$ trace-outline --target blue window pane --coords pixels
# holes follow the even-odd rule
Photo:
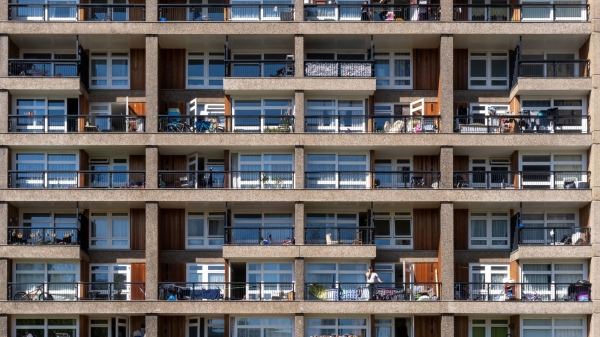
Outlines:
[[[106,77],[107,75],[107,61],[105,60],[92,60],[91,63],[91,76],[94,77],[98,77],[98,76],[102,77]]]
[[[204,61],[202,60],[188,60],[188,76],[200,77],[204,76]]]
[[[112,76],[117,77],[126,77],[128,74],[128,61],[126,60],[113,60],[112,63]]]

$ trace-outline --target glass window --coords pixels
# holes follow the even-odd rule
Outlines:
[[[508,89],[509,85],[508,80],[508,52],[469,52],[469,89]]]
[[[292,213],[285,213],[237,213],[233,215],[233,230],[230,244],[243,245],[255,245],[259,244],[268,245],[287,245],[292,243],[293,235],[294,218]]]
[[[137,293],[139,285],[131,283],[131,266],[128,264],[90,264],[90,278],[92,283],[91,290],[95,299],[118,300],[130,300],[131,298],[132,291]]]
[[[188,52],[187,57],[187,88],[221,88],[223,84],[223,79],[225,75],[224,53],[203,52]]]
[[[365,105],[364,100],[360,99],[354,100],[338,100],[336,99],[318,100],[311,99],[306,102],[305,132],[326,133],[337,133],[362,132],[366,132],[365,115]]]
[[[130,241],[129,216],[129,212],[91,212],[90,221],[90,249],[129,249]]]
[[[90,58],[90,89],[104,89],[108,88],[115,89],[129,89],[129,79],[130,75],[129,70],[129,52],[92,52]]]
[[[307,331],[306,332],[307,336],[338,335],[345,335],[343,334],[354,335],[364,337],[368,336],[367,331],[369,319],[362,317],[348,317],[340,318],[336,317],[326,318],[314,318],[306,318]]]
[[[78,156],[76,154],[62,153],[37,153],[33,154],[25,153],[18,153],[14,155],[14,161],[13,168],[18,172],[12,176],[11,183],[11,187],[16,188],[70,188],[77,187],[77,174],[78,164],[77,160]]]
[[[79,278],[79,262],[75,261],[49,261],[47,262],[16,262],[14,267],[13,279],[16,284],[12,288],[12,293],[8,296],[22,296],[17,294],[18,292],[35,293],[36,288],[41,284],[44,286],[43,291],[50,294],[54,300],[60,300],[64,301],[77,299],[75,283]]]
[[[522,336],[525,337],[550,336],[559,336],[582,337],[587,336],[587,319],[584,317],[552,317],[554,318],[546,317],[541,318],[535,317],[537,318],[522,318]]]
[[[587,280],[588,276],[587,268],[587,264],[574,262],[576,263],[523,263],[522,268],[523,296],[529,295],[538,296],[545,301],[575,301],[579,300],[577,293],[589,291],[584,285],[579,286],[576,292],[568,288],[573,284],[580,280]]]
[[[509,249],[509,216],[508,212],[470,212],[469,228],[469,249]]]
[[[186,240],[186,248],[189,249],[199,248],[210,249],[222,249],[224,235],[225,213],[223,212],[199,212],[191,211],[187,213]]]
[[[306,188],[321,189],[364,189],[369,187],[370,183],[368,168],[367,163],[368,155],[364,154],[355,154],[351,155],[339,154],[307,154],[306,159],[306,163],[305,182]]]
[[[393,52],[375,53],[375,74],[377,87],[385,88],[388,87],[406,89],[412,89],[412,74],[411,70],[412,54],[409,50],[409,52]]]
[[[233,132],[289,132],[293,131],[293,99],[269,99],[243,100],[235,99],[232,108],[234,117],[233,120]]]
[[[233,180],[234,188],[288,189],[293,188],[294,164],[294,154],[278,153],[280,154],[239,154],[239,166],[233,176]]]
[[[33,317],[29,316],[25,317],[20,317],[18,316],[13,318],[12,336],[26,336],[29,334],[40,337],[47,336],[57,336],[55,335],[63,336],[67,335],[73,337],[78,337],[78,317],[60,316],[56,316],[51,318],[45,317]]]
[[[412,239],[412,214],[409,212],[374,212],[375,234],[375,243],[378,247],[387,248],[385,247],[393,248],[412,249],[413,245]]]

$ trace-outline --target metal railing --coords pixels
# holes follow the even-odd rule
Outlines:
[[[438,188],[440,171],[411,171],[393,172],[377,171],[373,172],[369,171],[322,171],[318,172],[312,171],[305,171],[305,188],[310,189],[358,189],[381,188],[396,189],[429,188]]]
[[[340,171],[318,172],[310,172],[308,170],[305,174],[305,188],[310,189],[366,189],[371,188],[371,172],[367,171]]]
[[[412,171],[390,172],[385,172],[377,171],[373,172],[374,178],[374,187],[381,189],[387,188],[388,189],[399,189],[422,188],[439,188],[440,171]]]
[[[305,21],[365,21],[388,22],[417,21],[439,21],[440,17],[440,4],[435,4],[422,5],[418,4],[407,5],[387,4],[323,4],[315,5],[305,4]]]
[[[166,282],[159,282],[159,300],[165,300],[169,301],[174,300],[245,300],[264,301],[275,300],[295,300],[295,284],[292,282],[184,282],[180,283]]]
[[[9,176],[9,188],[44,189],[77,188],[145,188],[145,171],[20,171],[16,171],[12,170],[8,172]]]
[[[591,284],[586,281],[574,283],[469,283],[459,282],[455,283],[455,290],[454,299],[458,301],[468,300],[469,301],[564,301],[577,301],[584,302],[591,301]]]
[[[454,133],[474,133],[479,134],[484,133],[505,134],[558,133],[562,134],[565,133],[590,133],[590,116],[543,116],[520,114],[522,115],[497,115],[493,116],[483,115],[472,115],[454,116]]]
[[[291,245],[295,243],[294,228],[282,226],[283,227],[224,227],[224,243],[230,245]]]
[[[158,172],[160,188],[218,188],[241,189],[294,189],[294,171],[170,171],[162,170]]]
[[[519,77],[541,77],[564,78],[569,78],[590,77],[590,59],[577,59],[575,60],[519,60],[518,65],[519,69],[518,73]]]
[[[70,133],[93,132],[110,132],[112,133],[145,132],[145,116],[141,115],[8,115],[8,128],[9,132],[20,133]]]
[[[8,76],[25,76],[48,77],[80,77],[80,61],[76,59],[66,60],[31,59],[8,59]]]
[[[294,61],[284,60],[224,60],[225,68],[225,77],[248,77],[252,78],[261,77],[293,77],[295,69]]]
[[[489,189],[500,188],[523,189],[589,189],[589,179],[591,172],[587,171],[486,171],[454,171],[453,184],[454,188],[470,188]]]
[[[304,236],[305,244],[310,245],[337,245],[344,244],[348,245],[351,244],[358,245],[362,244],[369,245],[374,244],[374,228],[366,226],[352,227],[315,227],[312,226],[304,228]]]
[[[158,4],[158,20],[161,21],[257,21],[293,21],[294,17],[294,4],[288,4],[184,4],[180,5],[176,4]]]
[[[368,132],[379,133],[439,133],[440,116],[377,116],[360,114],[352,115],[311,115],[310,112],[305,117],[305,132],[310,133],[364,133]]]
[[[372,285],[367,285],[363,282],[359,283],[333,282],[335,283],[309,283],[305,284],[305,300],[322,301],[362,301],[369,300],[392,301],[422,301],[439,300],[441,297],[442,284],[422,282],[395,284],[393,283],[376,283]]]
[[[361,60],[342,61],[322,60],[310,60],[304,62],[304,76],[309,77],[349,77],[353,78],[358,77],[367,77],[369,78],[374,77],[374,61],[368,60],[361,61]]]
[[[22,21],[145,21],[145,4],[21,4],[11,3],[9,6],[9,20]]]
[[[518,245],[553,245],[591,245],[591,227],[523,227],[518,229]]]
[[[76,228],[71,228],[53,227],[49,228],[45,227],[8,227],[8,233],[7,244],[12,245],[58,245],[62,246],[75,245],[80,245],[80,229]]]
[[[584,22],[589,20],[589,4],[502,4],[498,5],[482,4],[454,4],[454,21],[490,21],[513,22],[529,21],[542,22],[565,21],[579,21]]]
[[[168,115],[159,115],[159,132],[194,133],[294,133],[294,116],[285,114],[271,115],[237,115],[199,116],[182,115],[180,116]]]
[[[145,283],[141,282],[51,282],[47,283],[8,283],[8,301],[36,301],[41,300],[64,301],[99,300],[119,301],[128,300],[145,300]]]

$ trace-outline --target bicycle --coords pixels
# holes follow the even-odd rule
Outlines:
[[[54,300],[53,296],[49,293],[43,291],[44,286],[43,284],[39,286],[33,291],[23,292],[18,292],[13,296],[13,300],[26,301],[24,300],[32,301],[37,297],[38,300],[43,301],[49,301]]]

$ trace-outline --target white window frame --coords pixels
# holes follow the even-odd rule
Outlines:
[[[366,132],[367,128],[366,121],[366,105],[364,96],[363,97],[351,98],[346,99],[342,98],[334,99],[325,98],[321,99],[306,99],[306,112],[305,119],[309,119],[306,123],[306,132],[327,133],[351,133],[355,132],[362,133]],[[317,105],[311,106],[311,102],[315,104],[321,102],[329,105]],[[344,111],[351,114],[341,115],[340,111]],[[350,104],[353,106],[339,106],[342,104]],[[348,119],[352,124],[345,123]],[[353,105],[360,102],[360,106]],[[330,115],[332,117],[323,117]]]
[[[70,234],[71,238],[71,243],[78,241],[79,227],[78,217],[76,213],[71,210],[67,211],[53,210],[55,211],[43,210],[36,210],[20,209],[18,223],[9,224],[10,227],[18,227],[20,228],[11,230],[13,237],[16,232],[23,234],[23,238],[30,244],[36,244],[41,240],[46,243],[51,242],[55,244],[61,243],[62,244],[66,234]],[[58,214],[63,215],[72,215],[72,221],[56,219]],[[26,214],[36,214],[37,219],[25,219]],[[35,231],[41,234],[32,239],[27,236]],[[38,215],[46,214],[49,216],[43,219]],[[39,228],[44,228],[41,233]],[[70,228],[72,233],[67,233]]]
[[[57,98],[49,97],[42,98],[30,97],[15,97],[13,100],[13,107],[12,112],[13,116],[30,116],[29,113],[30,112],[37,116],[36,112],[41,112],[44,117],[36,118],[29,117],[12,119],[12,132],[32,132],[55,133],[65,133],[68,131],[67,118],[67,99],[73,97],[55,97]],[[19,101],[30,101],[29,100],[37,101],[39,102],[44,101],[44,106],[34,105],[19,105]],[[49,105],[49,101],[62,101],[64,105],[61,107],[53,107]],[[52,111],[60,111],[61,109],[65,114],[56,115],[52,114]],[[58,124],[52,123],[56,120],[59,120],[62,119],[62,123]],[[20,111],[25,113],[23,114],[19,114]]]
[[[210,76],[210,61],[224,61],[224,52],[198,51],[188,51],[186,54],[186,89],[207,88],[213,88],[217,89],[223,87],[224,73],[222,77]],[[203,60],[204,76],[194,76],[189,74],[189,62],[192,60]],[[191,81],[198,81],[203,80],[203,84],[195,84]],[[225,66],[223,63],[223,69]]]
[[[75,329],[75,335],[70,337],[79,337],[79,328],[80,324],[78,315],[72,316],[66,315],[62,316],[52,315],[11,315],[12,330],[11,335],[14,336],[20,336],[22,335],[17,333],[17,329],[20,330],[44,330],[44,335],[36,337],[52,337],[54,336],[49,336],[48,331],[50,329]],[[22,325],[18,326],[16,321],[20,319],[44,319],[44,325]],[[75,325],[49,325],[48,321],[52,319],[71,319],[75,321]]]
[[[110,249],[126,250],[130,249],[131,237],[131,223],[129,210],[120,211],[90,210],[90,244],[89,249],[92,250],[96,249],[101,250],[112,250]],[[113,220],[127,220],[127,237],[112,237],[112,230]],[[102,219],[106,220],[107,226],[106,230],[108,235],[105,237],[92,236],[93,231],[92,228],[94,220],[98,220]],[[112,244],[112,241],[127,241],[127,244],[122,245],[116,244]],[[94,241],[106,241],[107,245],[102,245],[94,244]]]
[[[130,83],[131,73],[130,69],[131,65],[130,54],[129,50],[125,51],[91,51],[89,59],[90,65],[90,89],[130,89]],[[117,76],[113,77],[112,74],[113,61],[118,60],[127,60],[127,76]],[[93,66],[92,64],[94,60],[106,60],[106,76],[92,76],[92,70]],[[113,85],[111,81],[126,81],[127,84],[118,85],[120,84]],[[94,81],[106,81],[106,84],[94,84]],[[122,55],[126,53],[126,56]]]
[[[473,337],[473,327],[485,327],[485,337],[491,337],[492,335],[491,329],[495,327],[506,327],[507,333],[509,330],[510,318],[506,317],[506,318],[501,317],[489,318],[473,318],[469,317],[469,330],[468,337]],[[500,321],[504,321],[505,319],[506,323],[497,323]],[[479,321],[484,321],[484,323],[479,323]]]
[[[287,299],[288,293],[293,291],[293,286],[287,282],[276,281],[276,284],[269,284],[270,282],[265,281],[265,276],[269,275],[273,276],[282,275],[287,275],[291,278],[289,283],[295,284],[295,277],[294,262],[278,261],[257,262],[246,262],[246,269],[247,280],[246,289],[246,298],[250,300],[258,300]],[[289,265],[290,269],[285,269],[281,270],[277,269],[266,269],[265,265]],[[250,281],[250,274],[258,276],[261,281]],[[257,266],[261,269],[255,269],[251,270],[251,265]]]
[[[127,332],[129,329],[129,322],[128,317],[122,316],[113,316],[109,317],[104,316],[100,317],[89,317],[89,336],[93,336],[92,332],[92,328],[99,327],[106,327],[108,331],[107,337],[122,337],[119,333],[119,327],[123,327]],[[112,327],[112,321],[113,317],[115,320],[115,331],[117,336],[112,335],[113,330]],[[108,323],[91,323],[95,320],[99,320],[97,321],[104,320]],[[145,333],[145,329],[141,329],[144,331]],[[51,335],[47,337],[52,337]]]
[[[484,184],[485,188],[502,188],[513,184],[510,180],[510,176],[508,172],[510,171],[510,164],[491,164],[490,158],[478,158],[476,157],[469,160],[469,169],[472,173],[470,184],[474,187],[484,187],[480,184]],[[483,172],[479,173],[475,168],[484,168]],[[493,171],[493,168],[503,168],[504,170]],[[507,157],[498,157],[504,159]]]
[[[12,8],[12,20],[27,21],[77,21],[77,5],[80,3],[79,0],[46,0],[34,4],[40,7],[16,7]],[[69,16],[63,17],[61,16],[51,15],[50,8],[45,7],[43,8],[40,6],[49,4],[60,5],[61,12],[65,13],[65,9],[69,9]],[[18,15],[22,11],[27,15]],[[17,0],[15,3],[19,3]],[[52,7],[53,9],[58,7]]]
[[[285,59],[289,56],[293,56],[293,51],[287,50],[277,50],[275,51],[269,51],[268,53],[252,52],[238,52],[230,54],[230,60],[233,61],[230,65],[231,77],[238,77],[261,78],[279,76],[281,70],[281,75],[289,76],[293,76],[293,74],[289,74],[287,65],[290,63],[294,63],[294,59]],[[236,65],[242,66],[246,65],[251,66],[258,66],[259,70],[258,76],[236,74]],[[281,61],[281,63],[266,63],[262,61]],[[279,58],[271,58],[273,57],[266,58],[267,55],[272,56],[277,55]],[[266,68],[275,65],[270,71]],[[239,62],[244,61],[244,63],[236,63],[237,60]]]
[[[493,264],[471,263],[469,265],[469,291],[468,295],[470,300],[504,301],[506,300],[504,282],[492,282],[492,274],[504,274],[503,279],[510,277],[510,264]],[[483,281],[474,279],[473,274],[483,275]],[[459,297],[467,294],[458,293]],[[458,291],[462,292],[467,289],[461,289]]]
[[[253,211],[239,211],[232,213],[231,219],[233,228],[237,227],[238,231],[241,229],[248,228],[249,238],[244,239],[239,242],[236,241],[232,242],[234,244],[248,244],[252,245],[257,244],[272,244],[277,245],[286,244],[285,241],[294,239],[291,234],[294,228],[294,216],[293,212],[287,212],[283,210],[278,211],[264,212],[261,213]],[[276,231],[279,233],[288,232],[289,230],[289,235],[284,238],[280,238],[276,235],[274,239],[269,229],[273,227],[277,227]],[[239,215],[260,215],[260,218],[256,217],[251,220],[242,218],[235,218]],[[261,229],[260,237],[256,231],[256,237],[255,238],[253,230],[259,229]],[[245,227],[250,224],[253,227]],[[235,231],[234,233],[234,240],[235,240]],[[285,227],[285,229],[280,228]]]
[[[521,317],[521,327],[520,336],[524,336],[524,331],[530,329],[541,329],[550,331],[550,336],[555,336],[555,330],[560,329],[568,328],[571,330],[581,330],[581,337],[588,337],[587,326],[587,318],[584,316],[573,316],[569,315],[553,316],[531,316],[525,315]],[[582,324],[578,326],[562,326],[556,325],[556,320],[563,320],[565,319],[581,319]],[[541,320],[544,319],[551,320],[551,326],[529,326],[525,325],[525,321],[530,320]]]
[[[222,225],[220,231],[224,232],[225,216],[225,212],[197,211],[190,210],[186,212],[186,224],[185,228],[186,244],[186,249],[213,249],[217,250],[222,249],[224,242],[224,233],[213,235],[209,234],[210,224],[210,220],[218,221],[222,221]],[[201,220],[204,222],[204,236],[193,236],[189,234],[189,230],[190,220]],[[195,242],[199,242],[199,240],[202,240],[202,244],[195,244]]]
[[[97,290],[101,294],[107,296],[109,300],[116,299],[115,296],[120,295],[125,295],[126,300],[131,300],[131,295],[132,291],[138,291],[134,289],[140,285],[131,285],[131,264],[115,263],[97,263],[93,264],[90,264],[90,281],[91,285],[97,285],[92,289]],[[93,274],[106,274],[108,278],[108,282],[93,282]],[[125,283],[121,289],[117,289],[116,284],[121,283],[121,282],[114,282],[114,275],[125,275],[125,280],[121,281]],[[111,289],[106,283],[114,284],[112,288],[113,293],[109,295],[109,289]],[[106,270],[94,270],[95,267],[106,267]]]
[[[74,286],[81,280],[80,273],[80,262],[77,260],[16,260],[13,262],[12,275],[13,282],[18,283],[18,275],[44,275],[44,281],[37,284],[18,285],[12,287],[12,296],[14,297],[16,293],[21,291],[28,292],[36,290],[32,286],[36,287],[43,283],[46,287],[42,290],[51,294],[55,300],[77,300],[77,287]],[[73,287],[69,287],[62,282],[50,282],[50,275],[73,275]],[[69,264],[74,266],[76,270],[50,270],[48,267],[49,264]],[[43,270],[18,270],[18,264],[35,264],[44,265]],[[58,284],[58,290],[52,287],[53,283]],[[34,298],[33,300],[38,300],[38,298]]]
[[[539,181],[534,181],[528,182],[526,178],[521,179],[523,185],[521,188],[528,186],[541,186],[548,185],[549,189],[564,189],[564,184],[559,183],[555,184],[555,166],[562,165],[581,165],[581,171],[573,171],[573,174],[566,174],[570,171],[559,171],[562,176],[563,174],[563,181],[571,181],[588,182],[587,166],[587,154],[584,152],[572,152],[552,151],[550,152],[519,152],[519,171],[523,172],[526,176],[526,172],[522,171],[524,166],[537,166],[541,165],[550,167],[550,172],[549,170],[550,181],[543,183]],[[541,162],[524,162],[523,156],[549,156],[551,161]],[[560,155],[571,156],[581,156],[581,161],[561,161],[555,160],[555,156],[562,156]]]
[[[294,316],[267,316],[267,317],[259,315],[253,316],[243,315],[245,316],[237,316],[233,317],[234,323],[232,336],[235,337],[250,336],[254,336],[251,334],[243,334],[239,333],[239,329],[260,329],[260,333],[259,336],[267,336],[266,329],[271,329],[275,330],[277,329],[282,331],[279,335],[283,335],[285,330],[289,330],[290,334],[290,337],[294,337],[295,333],[294,324]],[[270,325],[264,321],[269,319],[288,319],[292,322],[288,325]],[[240,320],[247,319],[259,319],[260,323],[255,325],[245,324],[240,324]]]
[[[328,288],[328,296],[329,300],[338,300],[339,295],[337,289],[340,287],[344,287],[344,282],[340,282],[340,276],[347,275],[355,275],[360,279],[365,280],[362,275],[365,275],[367,268],[371,265],[370,261],[364,260],[354,260],[339,262],[328,260],[324,260],[322,261],[306,262],[305,274],[306,284],[319,284]],[[309,275],[313,275],[326,274],[330,274],[334,277],[330,280],[327,280],[323,282],[311,282]],[[333,269],[317,269],[311,270],[311,265],[326,265],[333,266]],[[339,265],[350,265],[362,267],[355,270],[349,270],[341,269]],[[369,297],[368,291],[364,291],[361,295],[360,299],[368,299]],[[359,284],[353,284],[346,283],[346,288],[362,285],[362,281],[358,281]]]
[[[389,220],[389,225],[390,235],[385,235],[385,236],[374,234],[374,238],[377,248],[408,249],[413,249],[413,239],[414,234],[413,227],[413,216],[412,211],[400,211],[382,212],[376,211],[373,215],[375,222],[379,220]],[[410,235],[397,235],[395,232],[395,220],[408,220],[410,223]],[[380,243],[380,242],[388,240],[388,244]]]
[[[230,21],[280,21],[280,11],[285,8],[289,8],[289,6],[294,4],[294,2],[290,0],[281,0],[274,4],[271,2],[264,0],[232,0],[230,4],[246,4],[250,6],[247,8],[234,7],[233,6]],[[254,7],[251,5],[257,5],[261,3],[261,10],[258,6]]]
[[[77,173],[79,170],[79,155],[77,152],[73,153],[69,153],[69,151],[33,152],[23,151],[15,152],[13,155],[13,170],[18,171],[18,164],[40,164],[44,166],[40,175],[36,175],[25,177],[16,177],[20,174],[15,172],[15,176],[12,180],[12,188],[27,188],[23,186],[31,184],[35,187],[52,188],[64,188],[77,186]],[[50,161],[49,155],[65,155],[74,156],[74,161]],[[49,170],[49,165],[56,165],[54,164],[74,165],[74,169],[64,172],[61,170]],[[18,155],[26,155],[28,154],[45,156],[43,160],[17,160]],[[21,170],[29,175],[38,170],[36,170]]]
[[[563,3],[566,1],[552,0],[521,0],[520,3],[522,7],[521,11],[522,21],[529,21],[527,22],[536,21],[553,21],[554,16],[556,21],[583,21],[586,17],[586,8],[584,7],[581,9],[580,16],[575,16],[571,17],[565,16],[555,15],[552,8],[547,8],[548,16],[542,17],[528,17],[528,8],[534,13],[541,13],[540,8],[536,7],[527,7],[528,4],[532,5],[538,4],[542,5],[543,4],[551,5],[556,4]],[[581,0],[581,4],[585,4],[585,1]],[[571,11],[575,14],[575,9]]]
[[[471,103],[469,111],[471,112],[468,118],[470,124],[483,124],[487,126],[494,126],[503,127],[500,124],[499,119],[495,118],[486,118],[486,116],[501,116],[506,114],[510,109],[509,104],[499,103]],[[495,133],[495,128],[490,130]],[[497,133],[501,132],[499,127]]]
[[[249,188],[270,189],[289,189],[293,188],[293,180],[295,164],[293,153],[238,153],[238,167],[234,168],[238,172],[233,173],[232,181],[233,183],[233,188],[238,188],[245,189]],[[268,168],[270,166],[288,166],[290,170],[281,171]],[[245,170],[243,166],[260,166],[260,170]],[[260,158],[256,161],[243,159],[250,159],[251,157]],[[288,160],[284,160],[284,156],[288,156]]]
[[[117,156],[119,157],[113,157],[107,158],[109,163],[97,163],[89,162],[89,171],[93,171],[87,178],[89,179],[88,183],[90,187],[127,187],[133,185],[129,178],[129,161],[128,157]],[[100,170],[95,170],[102,167],[106,167],[106,171]],[[124,166],[124,170],[117,170],[114,168],[122,167]],[[107,157],[89,157],[92,159],[105,158]],[[109,175],[112,178],[109,182]]]
[[[325,331],[335,330],[334,334],[339,335],[343,335],[342,330],[346,330],[347,331],[352,329],[359,330],[363,330],[365,333],[358,333],[354,335],[361,336],[370,337],[370,328],[371,320],[369,316],[360,316],[356,315],[348,316],[331,316],[327,315],[324,317],[305,317],[306,325],[306,337],[312,337],[324,335],[328,335]],[[357,319],[364,320],[365,325],[340,325],[339,320],[355,320]],[[332,325],[325,325],[319,324],[311,325],[312,319],[316,322],[320,321],[322,322],[325,320],[335,320],[335,323]],[[311,334],[311,330],[320,330],[320,333],[318,332],[312,335]]]
[[[233,132],[257,132],[255,133],[268,132],[268,127],[273,127],[277,128],[287,116],[294,116],[294,100],[290,98],[239,98],[233,99],[232,106],[232,111],[233,119],[231,124]],[[249,117],[245,117],[244,115],[236,114],[236,110],[256,111]],[[260,106],[252,106],[248,107],[238,106],[243,102],[251,102],[255,103],[259,102]],[[275,111],[279,109],[279,114],[275,115],[265,114],[269,110]],[[249,124],[248,121],[258,119],[257,115],[261,117],[257,124]],[[285,104],[277,105],[268,105],[272,102],[279,102],[277,101],[286,102]],[[292,120],[289,124],[293,125]]]
[[[510,75],[509,60],[509,56],[507,51],[481,51],[469,50],[468,63],[469,84],[468,86],[469,90],[478,89],[485,89],[504,90],[509,89],[510,85],[509,80]],[[471,63],[472,60],[486,60],[486,77],[473,77],[471,74],[472,70]],[[496,60],[505,60],[506,64],[506,77],[492,77],[492,61]],[[492,81],[506,80],[506,85],[493,85]],[[470,83],[475,80],[486,81],[486,85],[479,85]],[[485,54],[485,56],[481,55],[473,55],[476,54]],[[505,55],[493,55],[502,53]]]
[[[185,337],[193,337],[208,336],[208,332],[209,328],[222,329],[223,331],[223,337],[224,337],[224,329],[225,319],[221,317],[222,318],[212,317],[206,317],[194,316],[186,318],[186,332]],[[191,335],[190,333],[190,327],[197,327],[197,335]],[[200,331],[201,327],[204,327],[204,331]],[[193,323],[192,320],[197,320]]]
[[[560,110],[581,110],[581,116],[588,116],[588,109],[587,98],[583,97],[551,97],[547,96],[533,97],[521,96],[521,112],[523,115],[523,111],[547,111],[548,109],[557,108],[560,116]],[[561,131],[574,131],[581,130],[582,133],[588,133],[588,122],[586,118],[581,118],[581,125],[574,125],[554,126],[555,121],[551,120],[549,122],[549,126],[550,132],[553,132],[555,128]],[[563,101],[565,100],[573,100],[571,101],[582,100],[582,106],[563,106],[554,104],[558,101]],[[525,106],[528,101],[549,101],[549,106],[531,106],[527,107]]]
[[[562,298],[566,298],[568,295],[564,284],[556,285],[555,276],[561,274],[572,275],[581,273],[583,280],[587,280],[589,276],[588,263],[583,261],[582,262],[569,260],[557,262],[545,260],[528,260],[520,263],[520,274],[522,285],[522,292],[530,294],[536,293],[544,300],[549,300],[553,301],[560,300],[554,298],[555,293]],[[528,282],[524,282],[526,273],[528,275],[545,275],[550,276],[550,282],[546,285],[533,283],[527,286]],[[525,265],[550,265],[550,271],[525,271]],[[572,270],[560,271],[556,270],[556,265],[579,265],[583,268],[580,270]],[[556,289],[557,285],[560,288]]]
[[[413,179],[414,179],[412,158],[380,158],[375,160],[375,188],[411,188]],[[386,174],[389,174],[389,179],[381,179],[385,178]],[[377,180],[379,180],[379,185],[377,185]],[[381,170],[385,168],[390,170]]]
[[[562,211],[558,209],[554,211],[540,211],[530,210],[524,211],[521,217],[521,222],[524,226],[525,229],[533,227],[536,228],[545,228],[550,229],[555,227],[555,224],[561,224],[561,227],[570,227],[564,224],[572,222],[571,231],[559,230],[548,232],[544,231],[543,236],[536,232],[529,234],[525,234],[520,239],[522,244],[533,243],[538,244],[542,242],[545,244],[560,245],[564,245],[562,240],[565,235],[576,240],[571,242],[576,243],[578,238],[582,238],[585,234],[578,230],[579,226],[579,211]],[[547,219],[552,215],[573,215],[574,219],[572,220],[553,220]],[[527,216],[533,216],[542,217],[542,219],[524,219]],[[547,237],[548,233],[552,237]],[[523,231],[522,233],[527,233],[527,231]],[[574,234],[571,232],[576,231]]]
[[[332,152],[328,153],[310,153],[306,154],[306,172],[311,172],[320,174],[322,176],[307,180],[306,188],[319,189],[325,188],[336,189],[343,189],[347,188],[356,189],[367,189],[371,188],[370,169],[370,156],[368,152],[357,152],[352,154],[346,153],[341,153]],[[340,166],[347,165],[364,166],[364,171],[341,171],[346,178],[345,180],[340,177]],[[333,170],[321,170],[313,169],[310,165],[333,165]],[[340,156],[349,157],[357,157],[364,156],[366,160],[340,161]],[[309,159],[311,157],[319,159],[318,156],[334,156],[334,160],[326,160],[322,157],[324,160]],[[313,180],[313,183],[309,183],[309,180]]]
[[[375,52],[375,63],[379,60],[388,60],[388,64],[389,76],[383,77],[379,77],[375,73],[376,81],[376,85],[377,89],[413,89],[413,56],[412,51],[407,51]],[[409,76],[395,76],[396,71],[395,67],[396,65],[395,60],[409,60]],[[408,84],[396,84],[396,81],[408,81]],[[382,82],[387,80],[387,84]]]
[[[377,332],[377,328],[383,327],[390,328],[390,333],[389,337],[398,337],[396,333],[396,319],[406,319],[406,324],[408,335],[408,337],[412,337],[414,334],[414,316],[407,317],[403,317],[391,316],[390,317],[375,315],[374,320],[374,328],[375,336],[378,336]]]
[[[468,249],[501,249],[510,249],[510,211],[483,211],[469,210],[469,216],[468,220],[469,226],[469,236],[468,238],[469,242]],[[486,237],[472,237],[472,220],[486,220]],[[493,220],[506,220],[506,237],[493,237]],[[472,244],[472,241],[486,241],[486,245],[476,245]],[[506,245],[494,245],[492,241],[506,241]],[[484,216],[478,214],[486,214]]]

